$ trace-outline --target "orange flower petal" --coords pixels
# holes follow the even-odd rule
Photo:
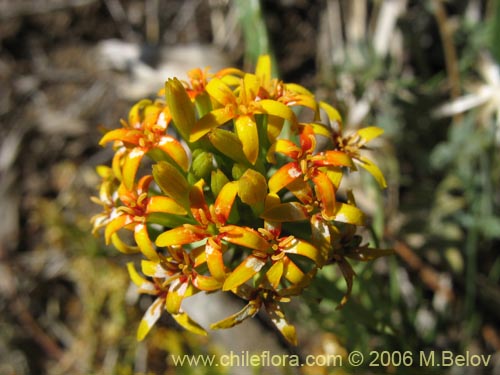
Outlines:
[[[318,172],[312,179],[314,183],[317,196],[322,203],[322,213],[326,219],[332,219],[335,211],[335,205],[336,201],[335,190],[333,185],[330,179],[324,173]]]
[[[210,237],[207,241],[205,248],[206,259],[210,274],[215,280],[222,281],[226,278],[226,273],[225,266],[223,260],[223,253],[220,244]]]
[[[218,195],[216,200],[214,204],[216,218],[217,222],[221,224],[225,224],[228,219],[235,199],[238,192],[238,183],[233,181],[228,183],[224,185]]]
[[[190,207],[193,212],[193,215],[195,215],[195,212],[200,209],[207,213],[208,209],[208,206],[206,202],[203,189],[205,185],[204,179],[201,179],[195,183],[191,188],[189,193]]]
[[[231,290],[239,286],[247,281],[251,278],[262,269],[266,262],[263,259],[250,255],[239,265],[237,266],[227,278],[224,283],[222,290],[225,291]]]
[[[186,224],[184,225],[167,231],[159,235],[156,240],[156,245],[163,247],[176,245],[180,245],[192,243],[199,241],[206,237],[203,228]]]
[[[352,159],[345,152],[339,151],[327,151],[320,154],[313,156],[311,159],[316,166],[340,166],[353,167],[354,165]]]
[[[284,187],[296,179],[302,176],[302,172],[300,166],[297,162],[291,162],[286,164],[273,174],[269,180],[268,183],[270,193],[276,193],[280,191]]]
[[[269,155],[276,153],[280,153],[289,157],[296,160],[302,155],[302,149],[293,142],[289,140],[283,139],[278,139],[269,149],[268,156],[268,160],[271,156]],[[275,162],[274,155],[272,157],[272,162]]]
[[[122,173],[123,177],[123,182],[125,186],[128,190],[132,189],[134,185],[136,175],[141,162],[143,158],[146,153],[146,150],[140,147],[135,147],[126,154],[125,157]]]
[[[111,141],[121,141],[125,143],[133,144],[134,145],[138,145],[140,138],[144,135],[141,131],[129,129],[119,128],[121,129],[116,129],[109,131],[103,136],[99,142],[99,145],[103,146],[107,143]]]
[[[169,136],[162,136],[159,140],[156,146],[158,148],[165,152],[168,155],[185,171],[187,171],[189,166],[189,160],[186,152],[179,141]]]
[[[120,229],[132,223],[134,219],[132,215],[124,214],[119,216],[118,216],[109,222],[106,226],[105,233],[104,232],[105,238],[105,240],[106,244],[110,244],[111,236]]]
[[[248,227],[243,227],[232,225],[227,225],[219,229],[223,239],[231,243],[242,246],[252,249],[256,250],[265,251],[270,247],[270,245],[265,238],[261,236],[258,232]]]

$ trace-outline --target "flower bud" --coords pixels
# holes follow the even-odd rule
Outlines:
[[[266,179],[263,175],[256,171],[252,169],[247,169],[238,181],[238,193],[241,200],[248,205],[252,205],[264,202],[267,194],[267,184]]]

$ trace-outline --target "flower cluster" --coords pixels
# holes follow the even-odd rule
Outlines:
[[[131,108],[127,121],[122,120],[121,128],[107,132],[100,141],[100,145],[113,144],[114,156],[110,167],[100,166],[97,171],[102,178],[99,196],[92,199],[103,207],[103,212],[93,217],[94,231],[104,228],[105,241],[125,253],[142,253],[141,274],[131,262],[128,267],[131,278],[141,292],[156,298],[143,317],[138,332],[138,339],[142,340],[165,310],[182,326],[193,332],[206,335],[206,331],[182,310],[183,300],[199,292],[230,292],[249,302],[243,310],[211,326],[212,329],[232,327],[264,309],[288,342],[296,343],[295,328],[286,319],[281,304],[300,294],[312,281],[318,269],[330,264],[338,265],[347,283],[346,298],[350,293],[354,272],[346,259],[369,260],[389,252],[362,245],[355,229],[364,223],[364,214],[356,205],[352,192],[340,190],[343,176],[362,167],[372,174],[383,188],[386,184],[380,169],[362,154],[368,142],[383,132],[376,126],[345,134],[340,114],[331,105],[315,99],[313,94],[300,85],[284,82],[271,76],[270,56],[260,56],[254,73],[246,73],[234,68],[224,69],[214,74],[198,69],[190,71],[188,82],[169,78],[155,101],[141,100]]]

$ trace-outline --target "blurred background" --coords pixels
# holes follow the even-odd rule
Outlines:
[[[273,348],[273,353],[344,354],[353,350],[422,351],[444,351],[493,355],[488,368],[454,367],[445,369],[450,374],[500,374],[500,70],[500,2],[495,0],[278,0],[0,0],[0,374],[317,374],[356,373],[409,374],[408,368],[389,366],[375,369],[293,368],[239,369],[174,367],[168,354],[218,354],[234,350]],[[336,269],[326,268],[305,294],[288,308],[300,335],[298,348],[288,348],[262,318],[245,324],[238,333],[214,334],[201,338],[182,331],[165,316],[142,344],[135,341],[136,329],[149,301],[136,299],[123,264],[130,260],[91,235],[90,217],[100,210],[89,199],[99,185],[94,166],[110,163],[111,152],[98,146],[102,127],[115,128],[136,100],[154,96],[169,76],[184,77],[187,68],[211,66],[213,71],[228,65],[251,69],[259,53],[271,53],[276,64],[276,73],[287,82],[298,82],[339,108],[349,129],[375,124],[386,131],[373,153],[388,179],[389,188],[381,192],[367,174],[352,183],[364,192],[357,195],[358,203],[369,212],[373,244],[395,249],[395,256],[357,265],[353,294],[345,309],[336,310],[346,286]],[[204,316],[209,309],[203,300],[191,306]],[[444,373],[440,368],[427,368],[424,373]]]

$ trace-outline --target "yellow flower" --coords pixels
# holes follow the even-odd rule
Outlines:
[[[260,85],[257,76],[250,74],[245,74],[240,83],[237,92],[233,91],[222,79],[214,78],[207,84],[206,90],[212,99],[216,107],[211,111],[196,122],[192,130],[191,129],[190,142],[195,142],[212,130],[223,125],[232,120],[234,121],[234,128],[236,133],[242,144],[244,154],[251,164],[255,164],[259,153],[259,132],[257,126],[257,122],[255,115],[265,114],[287,120],[293,123],[296,121],[295,116],[291,109],[282,103],[269,99],[263,99],[259,97],[259,93]]]
[[[159,235],[156,241],[157,245],[163,247],[190,244],[205,240],[205,250],[208,268],[212,276],[218,280],[225,280],[227,271],[223,261],[223,247],[222,240],[252,249],[264,249],[270,245],[252,228],[227,224],[237,192],[237,182],[226,183],[222,188],[213,205],[207,205],[203,191],[204,181],[200,180],[192,189],[190,193],[190,206],[191,212],[197,224],[186,224],[169,230]]]
[[[154,103],[149,100],[142,100],[133,106],[129,113],[129,122],[122,121],[122,128],[109,131],[104,135],[100,141],[100,145],[104,145],[112,141],[118,141],[126,147],[127,152],[122,155],[123,171],[122,170],[123,182],[128,189],[132,188],[137,171],[144,156],[151,150],[156,149],[163,151],[184,170],[188,169],[188,157],[184,149],[178,140],[171,136],[166,134],[167,129],[172,117],[168,108],[163,104],[159,102]]]
[[[308,180],[312,181],[318,198],[321,204],[321,212],[325,218],[331,219],[335,216],[336,199],[335,194],[342,173],[337,168],[341,166],[354,167],[351,159],[345,152],[333,150],[326,151],[315,154],[316,140],[313,128],[310,124],[304,124],[300,136],[300,147],[288,139],[278,139],[269,150],[269,159],[274,160],[273,153],[280,153],[287,156],[293,160],[280,168],[269,180],[269,190],[271,194],[278,193],[282,188],[287,187],[293,193],[305,204],[312,204],[314,199]]]

